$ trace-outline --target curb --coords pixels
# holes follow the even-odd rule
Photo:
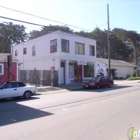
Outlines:
[[[60,89],[53,91],[42,92],[38,92],[36,93],[42,95],[51,94],[58,93],[72,91],[77,91],[83,89],[81,86],[80,88],[72,89]],[[118,83],[114,83],[114,86],[126,84],[130,83],[129,84],[133,83],[137,82],[135,83],[140,83],[140,81],[126,81],[124,84],[124,80],[122,83],[120,80],[120,84],[118,81]],[[42,88],[43,88],[43,87],[42,86]]]
[[[46,94],[54,94],[55,93],[66,92],[70,90],[63,89],[61,90],[54,91],[42,92],[37,92],[37,94],[45,95]]]

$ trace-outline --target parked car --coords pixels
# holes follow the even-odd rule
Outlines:
[[[0,84],[0,99],[12,98],[17,97],[23,97],[27,99],[31,97],[33,95],[37,93],[36,86],[30,86],[26,85],[22,82],[17,82],[14,81],[10,82],[5,82]]]
[[[83,88],[95,88],[99,89],[100,87],[107,86],[112,87],[114,85],[114,81],[111,79],[110,79],[106,76],[96,76],[98,77],[94,77],[88,82],[83,83]]]

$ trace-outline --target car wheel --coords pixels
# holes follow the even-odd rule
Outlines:
[[[98,90],[100,87],[99,83],[96,87],[97,87]]]
[[[111,82],[109,85],[110,88],[113,86]]]
[[[26,91],[24,94],[24,98],[29,99],[31,96],[31,92],[30,91]]]

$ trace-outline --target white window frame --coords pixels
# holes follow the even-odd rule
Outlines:
[[[2,68],[2,72],[0,72],[0,75],[4,75],[4,64],[0,64],[0,65]]]

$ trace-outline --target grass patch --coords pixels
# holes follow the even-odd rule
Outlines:
[[[130,77],[126,80],[140,80],[140,77]]]

